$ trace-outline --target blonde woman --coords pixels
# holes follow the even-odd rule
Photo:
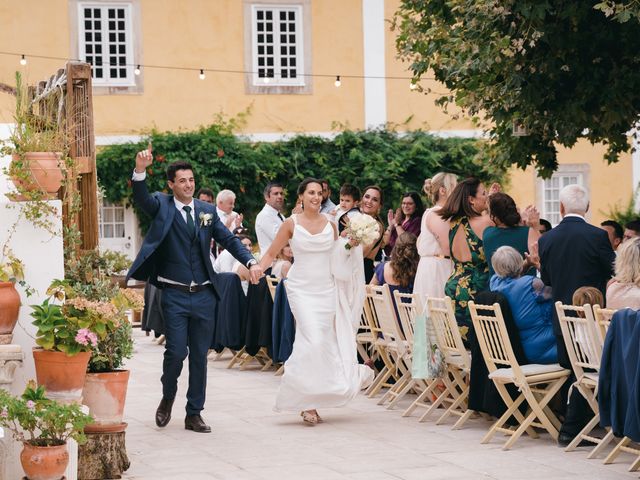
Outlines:
[[[617,250],[617,256],[615,262],[615,274],[613,279],[609,285],[606,292],[606,307],[615,309],[630,308],[636,310],[640,310],[640,237],[636,237],[623,242]]]
[[[449,229],[449,222],[436,214],[442,207],[457,183],[457,176],[451,173],[440,172],[430,179],[425,180],[424,191],[427,196],[434,206],[423,213],[421,228],[417,241],[417,249],[420,256],[413,291],[423,301],[426,296],[441,298],[444,294],[444,287],[453,270],[453,265],[450,258],[448,237]]]

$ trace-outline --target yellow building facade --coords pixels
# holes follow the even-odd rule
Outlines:
[[[400,125],[399,129],[424,129],[439,135],[473,137],[482,135],[467,118],[456,119],[433,104],[437,94],[425,94],[409,88],[411,75],[406,66],[396,58],[395,35],[389,25],[400,0],[46,0],[0,0],[0,45],[0,82],[12,85],[15,70],[21,70],[30,84],[48,77],[70,59],[90,60],[94,66],[94,104],[96,144],[100,145],[136,139],[150,129],[169,130],[191,129],[212,122],[218,114],[232,117],[242,112],[249,112],[241,132],[257,140],[268,140],[303,132],[330,135],[336,124],[357,130],[387,124]],[[592,223],[603,221],[610,207],[628,201],[640,179],[640,158],[624,155],[618,164],[609,167],[603,160],[604,149],[581,143],[571,150],[560,149],[560,168],[553,180],[545,182],[536,177],[533,169],[512,172],[508,190],[521,205],[536,204],[544,215],[557,222],[557,186],[575,180],[592,190]],[[4,93],[0,97],[0,123],[12,123],[13,99]],[[445,87],[425,78],[422,85],[442,94]],[[18,63],[23,54],[27,64]]]

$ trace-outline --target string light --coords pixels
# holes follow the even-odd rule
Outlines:
[[[336,79],[334,83],[335,87],[339,87],[341,86],[341,82],[340,75],[338,75],[337,74]]]
[[[23,66],[27,64],[27,61],[25,55],[23,55],[25,54],[21,55],[20,64]]]
[[[270,77],[268,76],[264,76],[263,79],[263,83],[268,84],[270,81]]]
[[[206,77],[203,69],[200,69],[200,71],[199,76],[200,80],[204,80]]]
[[[416,89],[417,88],[417,84],[416,82],[412,80],[409,87],[412,91]]]
[[[139,76],[141,72],[140,65],[136,65],[138,66],[134,69],[134,74],[137,76]]]

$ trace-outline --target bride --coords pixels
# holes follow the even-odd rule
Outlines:
[[[298,187],[297,193],[303,209],[302,213],[293,215],[282,224],[274,241],[259,263],[264,269],[268,268],[278,252],[289,242],[295,261],[289,272],[286,287],[287,296],[296,324],[296,333],[291,356],[285,363],[285,368],[275,406],[276,411],[300,411],[304,422],[313,425],[322,421],[316,409],[324,407],[336,407],[344,405],[373,380],[373,370],[357,362],[355,333],[364,300],[364,277],[361,248],[345,249],[346,240],[338,237],[336,226],[320,213],[322,198],[322,186],[319,180],[307,178]]]

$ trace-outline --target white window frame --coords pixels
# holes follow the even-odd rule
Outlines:
[[[554,227],[562,220],[559,209],[559,198],[558,201],[558,211],[552,211],[547,208],[546,194],[547,190],[547,180],[558,179],[559,181],[558,193],[564,187],[563,180],[569,177],[575,177],[578,184],[589,190],[589,164],[561,164],[553,175],[548,179],[538,179],[538,203],[541,214],[541,218],[548,220]]]
[[[124,205],[120,204],[116,204],[105,201],[100,207],[99,222],[99,239],[116,239],[125,238],[126,234],[126,209]],[[105,221],[105,209],[112,209],[113,217],[111,221]],[[104,236],[106,224],[112,226],[113,230],[113,235],[109,236]],[[115,236],[116,226],[122,224],[122,236]],[[122,210],[122,221],[116,221],[116,211]]]
[[[275,86],[305,86],[304,42],[303,23],[302,19],[303,15],[303,6],[294,4],[288,5],[284,4],[280,5],[268,4],[252,4],[251,9],[252,64],[253,80],[253,86],[261,86],[271,84]],[[267,81],[259,76],[258,70],[261,68],[258,64],[258,45],[257,38],[259,33],[257,30],[257,16],[258,10],[271,11],[273,14],[273,19],[274,31],[272,32],[274,40],[273,45],[275,61],[273,67],[275,75]],[[284,11],[285,12],[295,11],[296,65],[296,75],[295,79],[287,78],[280,77],[281,66],[280,37],[281,33],[279,29],[279,14]]]
[[[100,79],[93,76],[92,81],[93,85],[97,87],[127,87],[136,86],[136,81],[134,71],[134,38],[133,19],[134,10],[131,2],[89,2],[78,2],[77,7],[77,15],[78,47],[79,57],[83,62],[86,57],[86,52],[84,16],[83,11],[86,8],[97,8],[103,11],[102,21],[105,22],[109,19],[105,16],[107,8],[123,8],[126,10],[125,19],[125,25],[126,65],[127,75],[126,79],[114,79],[108,78],[110,65],[103,62],[104,77]],[[102,56],[107,59],[110,54],[108,50],[109,42],[107,37],[108,33],[108,29],[102,29]]]

